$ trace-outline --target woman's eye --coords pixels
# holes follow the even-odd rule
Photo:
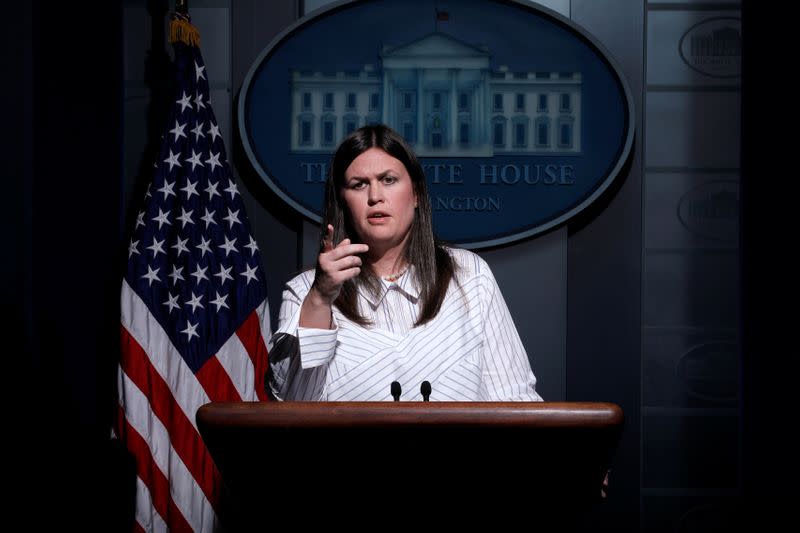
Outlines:
[[[356,182],[354,182],[351,184],[351,188],[355,189],[359,189],[363,188],[364,184],[364,182],[358,181]]]
[[[383,179],[384,182],[389,184],[394,183],[397,181],[397,178],[393,176],[385,176]]]

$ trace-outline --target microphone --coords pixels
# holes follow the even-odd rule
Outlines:
[[[420,390],[423,397],[423,401],[429,401],[429,397],[431,393],[431,386],[430,382],[426,380],[422,382]]]
[[[400,396],[401,392],[401,387],[399,383],[400,382],[394,381],[391,384],[391,395],[393,396],[394,400],[395,401],[399,401]]]

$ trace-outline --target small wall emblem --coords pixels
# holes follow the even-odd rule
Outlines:
[[[737,243],[739,236],[739,184],[734,181],[723,180],[709,182],[694,188],[685,194],[680,200],[678,207],[678,216],[683,226],[693,234],[709,239],[726,243]]]
[[[737,401],[739,393],[739,369],[738,344],[729,340],[728,342],[710,342],[694,346],[685,353],[677,363],[676,370],[679,380],[683,384],[686,394],[695,399],[720,404],[732,404]]]
[[[733,78],[741,75],[741,19],[733,17],[714,17],[693,25],[683,36],[680,41],[679,47],[681,58],[691,68],[705,75],[718,78]]]

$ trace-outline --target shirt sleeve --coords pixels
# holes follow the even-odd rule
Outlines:
[[[299,325],[299,320],[302,303],[310,283],[307,279],[305,290],[296,283],[289,283],[283,293],[277,329],[271,338],[268,348],[270,365],[269,385],[273,394],[278,400],[294,400],[313,401],[323,399],[328,366],[335,353],[338,325],[333,317],[333,329],[304,328]]]
[[[481,399],[485,401],[542,401],[542,397],[536,392],[536,380],[527,355],[509,310],[495,279],[488,265],[484,264],[481,273],[483,289],[481,295],[483,322],[483,345],[481,355],[482,360]]]

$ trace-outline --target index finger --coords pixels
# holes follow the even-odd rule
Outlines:
[[[322,245],[323,251],[327,252],[333,249],[333,226],[330,224],[327,225],[326,233],[322,240]]]

